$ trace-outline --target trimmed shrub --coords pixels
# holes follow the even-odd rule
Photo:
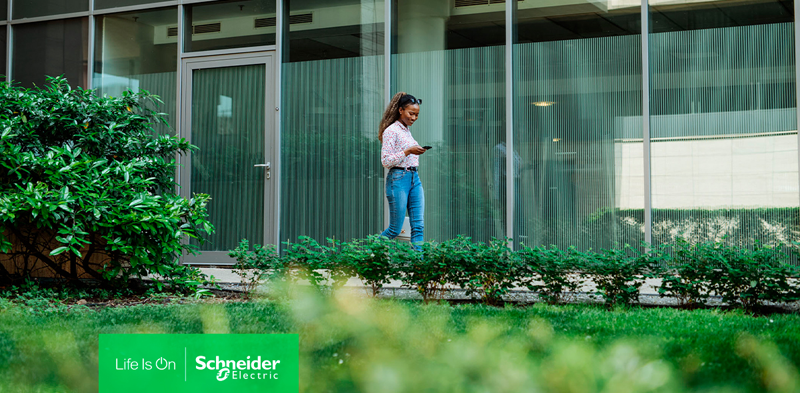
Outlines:
[[[366,286],[370,287],[372,296],[376,297],[383,285],[398,277],[398,267],[407,255],[409,251],[397,247],[397,243],[379,235],[372,235],[363,240],[357,239],[347,243],[343,243],[340,256],[339,271],[350,272],[361,280]]]
[[[608,306],[620,304],[627,305],[639,302],[639,290],[645,281],[646,275],[656,264],[657,257],[653,257],[626,244],[622,249],[603,249],[599,253],[591,250],[580,254],[581,261],[580,265],[597,287],[595,294],[600,295]]]
[[[682,306],[694,307],[704,304],[711,293],[711,285],[715,268],[720,262],[721,252],[716,248],[715,243],[703,243],[691,244],[680,237],[672,250],[673,255],[665,267],[661,269],[658,275],[663,281],[657,290],[660,296],[674,296]],[[669,251],[669,247],[664,247],[664,251]]]
[[[791,277],[796,277],[799,271],[796,267],[783,263],[787,256],[782,251],[782,247],[772,247],[756,242],[753,249],[726,246],[718,243],[715,244],[715,254],[719,261],[711,275],[711,287],[716,294],[722,297],[722,300],[734,306],[739,305],[747,310],[751,310],[762,305],[765,301],[780,302],[799,300],[797,284],[792,285],[789,281]]]
[[[297,243],[283,242],[286,247],[284,256],[282,258],[282,270],[287,279],[291,282],[299,280],[306,280],[317,289],[323,290],[331,280],[332,287],[339,287],[345,283],[348,276],[339,273],[341,269],[338,247],[339,243],[327,239],[332,246],[326,246],[307,236],[300,236]],[[328,270],[328,277],[323,273]]]
[[[484,304],[499,305],[503,304],[503,298],[515,284],[519,272],[517,260],[513,256],[512,250],[508,248],[508,239],[493,239],[490,243],[486,244],[480,242],[472,244],[471,256],[467,258],[459,258],[459,261],[468,263],[461,270],[463,277],[460,281],[460,286],[465,289],[467,295],[477,294]]]
[[[554,246],[548,247],[524,247],[513,255],[520,262],[518,282],[532,291],[538,292],[539,297],[552,304],[562,303],[571,300],[575,293],[579,292],[585,282],[585,276],[576,269],[578,260],[576,256],[580,254],[573,248],[563,251]]]
[[[463,268],[471,263],[469,261],[472,257],[472,243],[468,237],[458,236],[458,237],[441,243],[431,242],[426,242],[421,245],[419,251],[413,249],[405,243],[398,243],[397,246],[406,257],[399,267],[399,277],[402,281],[404,286],[416,290],[422,297],[424,302],[441,299],[447,285],[458,285],[464,282]]]
[[[283,262],[277,253],[274,245],[269,244],[265,246],[254,244],[254,250],[250,251],[249,241],[243,238],[236,249],[230,251],[228,255],[237,261],[233,268],[233,272],[240,276],[243,289],[246,295],[249,296],[263,280],[269,280],[282,277],[285,273]]]
[[[268,270],[261,277],[281,276],[290,282],[305,279],[320,289],[330,279],[335,290],[351,276],[358,276],[376,296],[383,285],[393,279],[399,279],[404,287],[413,289],[427,302],[441,299],[445,290],[459,287],[488,305],[500,305],[514,286],[519,285],[538,293],[540,298],[550,303],[570,301],[588,282],[596,285],[595,295],[602,297],[607,306],[636,304],[646,278],[662,278],[662,283],[658,290],[661,296],[675,296],[682,305],[700,305],[712,294],[718,295],[732,306],[752,310],[767,301],[784,302],[800,299],[797,269],[785,263],[786,255],[778,248],[756,245],[753,250],[716,243],[689,244],[681,241],[671,250],[668,246],[651,249],[645,244],[639,249],[626,245],[621,249],[579,252],[573,246],[564,252],[556,247],[524,247],[516,252],[509,249],[507,240],[494,240],[488,244],[473,241],[462,236],[441,243],[431,242],[423,243],[417,251],[406,243],[395,242],[376,235],[363,240],[357,239],[350,242],[339,242],[328,239],[331,246],[324,246],[307,237],[301,237],[298,243],[287,243],[285,256],[248,254],[246,241],[229,254],[257,269]],[[247,262],[248,258],[262,258],[261,262]]]

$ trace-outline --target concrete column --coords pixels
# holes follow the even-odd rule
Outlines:
[[[365,137],[372,139],[377,138],[379,121],[384,109],[384,87],[383,78],[384,74],[383,47],[384,38],[382,32],[382,28],[378,25],[383,21],[384,15],[383,3],[376,0],[362,0],[360,6],[361,36],[360,45],[361,89],[361,111],[360,118],[363,122],[361,127],[361,131]]]
[[[450,0],[398,0],[397,15],[399,25],[398,38],[398,49],[400,53],[434,51],[446,49],[446,25],[450,12]]]
[[[446,101],[447,73],[446,33],[450,10],[450,0],[397,0],[398,41],[397,70],[398,90],[405,91],[423,100],[419,121],[415,125],[414,133],[420,143],[433,144],[444,140],[447,111]]]

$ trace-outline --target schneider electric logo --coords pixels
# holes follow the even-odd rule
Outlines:
[[[226,381],[229,377],[233,380],[263,380],[278,379],[278,374],[277,370],[280,360],[262,360],[261,355],[251,360],[251,356],[238,360],[222,359],[218,356],[208,361],[206,357],[201,355],[195,358],[196,365],[195,370],[205,370],[216,371],[216,379],[219,381]]]
[[[238,393],[252,393],[268,391],[272,393],[297,393],[299,389],[299,336],[295,334],[116,334],[112,335],[100,335],[99,345],[100,393],[183,393],[218,393],[222,391],[234,391]]]

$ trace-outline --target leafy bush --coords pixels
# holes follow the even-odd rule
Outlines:
[[[791,280],[799,274],[797,268],[786,263],[787,256],[782,251],[782,247],[765,246],[757,241],[752,249],[730,245],[720,242],[704,242],[691,244],[680,239],[674,247],[674,255],[667,269],[661,273],[662,283],[658,290],[660,294],[676,297],[681,304],[692,306],[704,303],[713,293],[732,306],[738,306],[751,310],[762,305],[764,301],[781,302],[800,300],[797,283]]]
[[[598,253],[590,250],[580,254],[582,261],[581,266],[595,284],[597,288],[596,294],[602,296],[607,306],[618,304],[623,304],[627,305],[638,302],[640,287],[645,283],[645,276],[650,268],[655,264],[654,258],[626,244],[622,249],[612,249],[602,250]]]
[[[161,114],[145,109],[143,104],[159,100],[146,92],[125,94],[118,98],[96,97],[92,91],[70,88],[65,79],[51,78],[46,89],[31,90],[0,83],[0,199],[0,246],[4,262],[0,265],[0,279],[15,280],[49,271],[48,275],[75,281],[85,278],[95,279],[109,285],[124,285],[129,278],[154,274],[166,277],[177,285],[191,284],[198,275],[189,268],[177,268],[179,255],[194,251],[194,247],[185,241],[186,237],[202,240],[202,234],[214,231],[206,212],[207,195],[197,195],[187,200],[175,194],[176,155],[185,153],[194,148],[185,140],[153,133],[152,124],[165,121]]]
[[[799,300],[797,285],[792,285],[789,281],[791,277],[797,277],[798,269],[782,262],[786,257],[779,247],[772,247],[756,242],[753,249],[726,246],[718,243],[716,245],[717,255],[721,256],[720,261],[712,273],[711,286],[715,293],[722,297],[722,300],[732,305],[740,305],[746,309],[751,310],[762,305],[764,301],[781,302]]]
[[[352,273],[347,266],[342,264],[347,262],[342,256],[340,250],[342,243],[333,239],[327,239],[329,246],[322,244],[307,236],[299,236],[297,244],[288,241],[283,243],[286,247],[283,258],[284,272],[291,283],[300,279],[306,280],[316,288],[322,290],[329,284],[335,289],[344,285]]]
[[[472,245],[471,255],[458,260],[467,263],[462,270],[463,278],[461,284],[466,290],[467,295],[478,294],[483,302],[490,305],[500,305],[503,301],[502,297],[508,293],[514,286],[518,273],[517,259],[512,258],[512,251],[508,247],[508,240],[493,239],[489,244],[477,243]]]
[[[704,303],[711,294],[711,282],[715,268],[720,262],[721,254],[715,243],[701,243],[691,244],[680,237],[673,249],[673,256],[669,261],[667,266],[661,270],[659,276],[663,281],[657,290],[660,296],[671,296],[676,298],[680,305],[695,307]]]
[[[306,280],[312,285],[317,288],[323,287],[326,282],[326,278],[319,270],[325,268],[325,248],[315,240],[307,236],[300,236],[297,243],[293,243],[289,241],[282,243],[286,246],[283,261],[286,277],[292,282],[302,279]]]
[[[523,248],[515,253],[515,257],[520,263],[520,273],[518,277],[519,283],[526,286],[531,291],[538,292],[539,297],[552,304],[562,303],[569,300],[573,295],[579,291],[585,282],[585,278],[576,268],[576,260],[577,250],[571,248],[565,252],[552,245],[549,249],[543,246],[530,248],[523,245]]]
[[[250,251],[249,241],[243,238],[237,248],[229,252],[228,255],[237,261],[232,270],[235,273],[240,276],[242,284],[245,294],[249,296],[262,281],[281,277],[285,272],[283,261],[279,258],[274,245],[263,246],[258,244],[253,245],[254,251]]]
[[[468,238],[462,236],[441,243],[427,242],[422,244],[419,251],[413,249],[405,243],[398,243],[399,250],[404,258],[399,270],[399,274],[404,286],[412,288],[422,296],[424,302],[441,299],[446,287],[455,283],[463,282],[464,276],[461,269],[468,264],[467,260],[471,257],[472,245]]]
[[[351,242],[342,244],[340,271],[350,272],[361,279],[363,283],[371,288],[372,297],[376,297],[383,285],[398,277],[398,265],[407,254],[407,250],[398,249],[396,242],[379,235],[372,235],[363,240],[356,239]]]

